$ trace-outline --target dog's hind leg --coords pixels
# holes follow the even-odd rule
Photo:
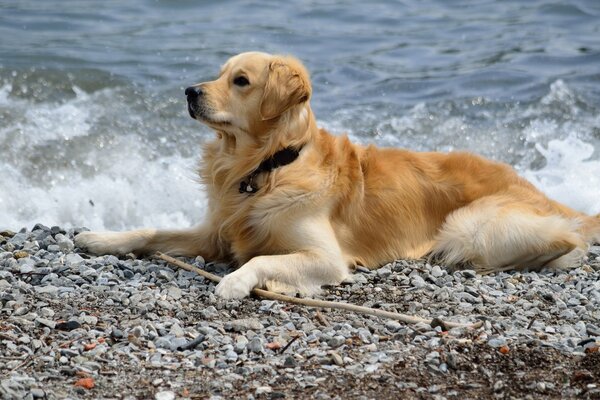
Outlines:
[[[586,244],[579,232],[580,221],[555,214],[543,214],[530,205],[510,201],[510,196],[488,196],[459,209],[448,215],[437,236],[435,245],[431,255],[444,264],[451,265],[466,263],[470,264],[481,274],[513,269],[539,269],[546,266],[554,268],[565,268],[573,265],[585,254]]]

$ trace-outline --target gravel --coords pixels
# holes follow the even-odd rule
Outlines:
[[[88,255],[73,246],[73,235],[83,230],[37,225],[32,230],[0,231],[0,399],[122,398],[172,399],[177,398],[376,398],[397,397],[442,398],[472,397],[493,398],[598,398],[600,388],[600,246],[593,246],[583,263],[566,272],[515,272],[481,276],[469,270],[452,272],[423,260],[397,260],[374,272],[359,267],[352,282],[324,289],[318,297],[431,318],[440,317],[433,324],[406,325],[395,321],[337,311],[312,309],[255,298],[225,301],[214,295],[214,283],[157,259]],[[230,272],[229,265],[210,263],[199,257],[185,261],[220,275]],[[446,330],[443,321],[471,322],[484,320],[481,329],[454,328]]]

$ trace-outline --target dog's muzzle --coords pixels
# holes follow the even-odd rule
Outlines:
[[[195,119],[199,109],[198,101],[204,94],[201,88],[197,87],[189,87],[185,89],[185,94],[187,98],[188,107],[188,111],[191,117]]]

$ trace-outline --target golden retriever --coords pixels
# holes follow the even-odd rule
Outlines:
[[[312,88],[307,71],[294,57],[252,52],[234,56],[226,62],[216,80],[198,84],[186,89],[189,115],[216,131],[216,139],[204,146],[200,174],[208,195],[207,220],[200,226],[185,230],[163,230],[145,229],[128,232],[83,232],[76,237],[76,244],[94,253],[149,253],[157,251],[175,255],[234,261],[241,267],[221,280],[215,292],[225,298],[244,298],[256,287],[313,294],[323,285],[337,284],[349,276],[349,268],[358,264],[373,269],[395,259],[431,256],[443,265],[468,265],[482,273],[513,269],[572,266],[585,254],[589,242],[600,240],[600,217],[584,215],[548,198],[524,179],[520,178],[510,166],[467,153],[418,152],[353,144],[346,136],[333,136],[318,127],[309,103]]]

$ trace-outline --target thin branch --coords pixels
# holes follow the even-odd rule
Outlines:
[[[285,295],[261,289],[253,289],[251,293],[259,297],[310,307],[333,309],[339,309],[361,314],[371,315],[396,320],[407,323],[412,324],[420,323],[431,324],[432,320],[393,312],[345,303],[305,298],[298,298]],[[175,266],[179,267],[188,271],[194,272],[214,282],[220,282],[221,277],[210,273],[182,261],[158,252],[155,257],[160,258]],[[459,327],[480,328],[484,322],[480,321],[472,324],[468,324],[443,321],[444,325],[449,328]]]

